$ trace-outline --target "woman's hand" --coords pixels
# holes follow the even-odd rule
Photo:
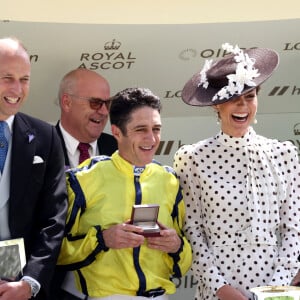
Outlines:
[[[218,290],[216,294],[219,299],[222,300],[248,300],[248,298],[244,296],[241,292],[229,285],[225,285],[218,289]]]
[[[300,286],[300,269],[297,274],[293,279],[291,283],[291,285],[296,286]]]

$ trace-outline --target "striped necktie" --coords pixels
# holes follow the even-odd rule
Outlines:
[[[6,122],[4,121],[0,121],[0,170],[2,174],[4,167],[7,153],[8,149],[8,141],[5,135],[6,128],[8,128],[8,126]]]

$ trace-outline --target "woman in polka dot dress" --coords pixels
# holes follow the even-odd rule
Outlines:
[[[300,168],[297,150],[289,141],[284,143],[257,135],[251,126],[255,119],[257,108],[257,93],[261,84],[271,75],[278,65],[278,54],[270,49],[259,48],[243,50],[225,43],[222,48],[231,54],[215,62],[206,62],[204,68],[187,82],[182,92],[183,101],[190,105],[201,106],[213,106],[221,124],[221,131],[213,137],[195,144],[182,146],[174,156],[174,167],[180,178],[186,202],[186,224],[185,229],[193,248],[193,261],[192,270],[198,281],[195,299],[247,300],[255,298],[249,289],[256,286],[275,285],[289,285],[299,268],[297,258],[300,252],[299,230],[300,216]]]

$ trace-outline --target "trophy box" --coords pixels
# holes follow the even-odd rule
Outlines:
[[[141,234],[146,237],[160,236],[160,228],[158,224],[157,225],[157,221],[159,210],[159,205],[157,204],[142,204],[140,205],[133,205],[132,210],[131,223],[136,226],[143,228],[143,232],[139,234]]]

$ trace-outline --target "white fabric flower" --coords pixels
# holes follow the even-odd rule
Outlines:
[[[198,87],[202,85],[203,87],[203,88],[207,89],[207,88],[209,84],[208,80],[207,82],[207,78],[206,74],[207,70],[209,70],[212,64],[212,60],[206,60],[204,66],[200,72],[201,78],[200,83],[199,81]]]
[[[244,89],[245,85],[250,86],[257,86],[253,80],[261,74],[254,67],[255,60],[251,58],[245,53],[236,45],[235,47],[227,43],[222,45],[223,49],[230,53],[235,54],[234,59],[237,63],[236,70],[234,74],[227,75],[228,81],[228,85],[223,87],[218,93],[216,93],[212,100],[213,101],[224,99],[228,99],[236,94],[241,94]]]

